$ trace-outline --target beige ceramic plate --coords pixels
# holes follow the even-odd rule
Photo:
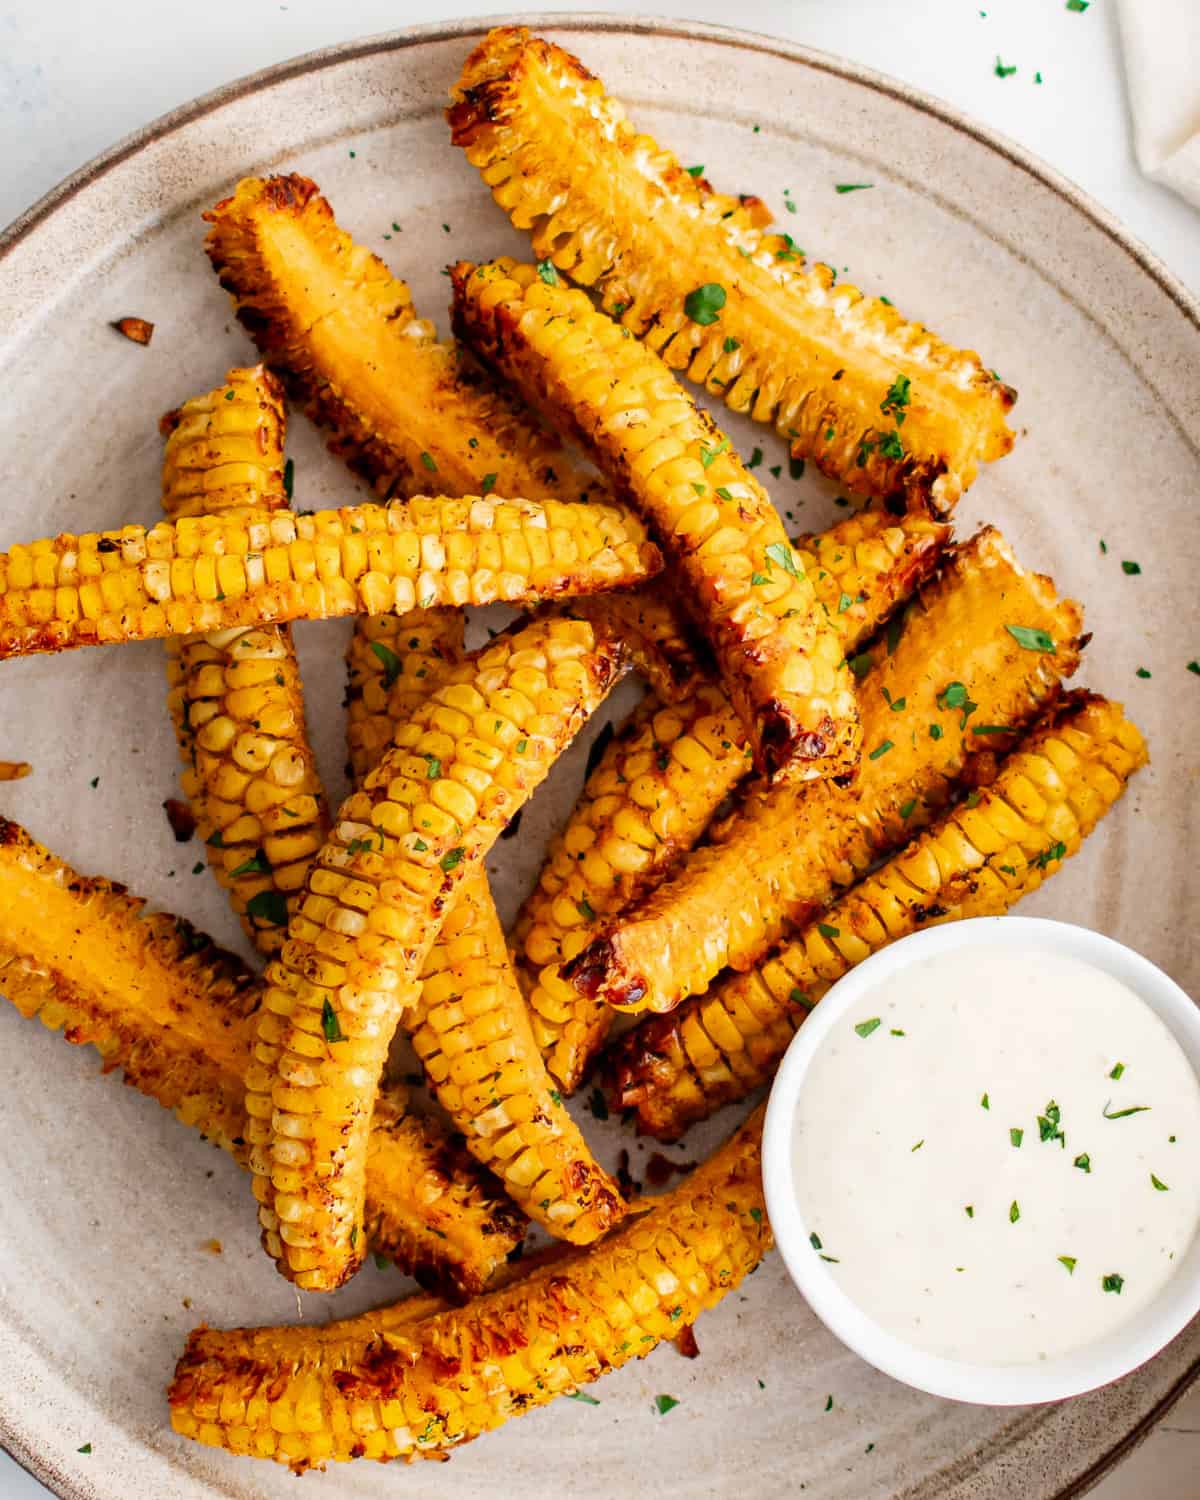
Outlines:
[[[1117,227],[1046,170],[935,104],[871,74],[776,42],[695,26],[573,19],[550,29],[602,75],[642,122],[722,186],[765,193],[800,243],[958,343],[976,346],[1021,392],[1017,451],[982,477],[960,510],[960,529],[995,520],[1025,558],[1087,601],[1094,636],[1084,679],[1126,700],[1149,735],[1155,763],[1079,858],[1025,909],[1096,926],[1133,945],[1198,992],[1195,743],[1200,729],[1196,592],[1200,555],[1195,507],[1200,416],[1200,339],[1195,305]],[[413,282],[419,307],[443,317],[446,259],[523,249],[448,138],[439,109],[479,26],[469,24],[347,46],[275,69],[164,120],[63,186],[10,234],[0,276],[6,482],[0,506],[0,542],[156,515],[159,411],[214,382],[249,351],[200,253],[199,210],[248,172],[295,167],[322,183],[343,221]],[[0,1429],[9,1448],[63,1496],[295,1497],[290,1475],[185,1444],[168,1430],[163,1389],[192,1324],[324,1318],[400,1291],[397,1276],[368,1269],[338,1299],[296,1298],[259,1252],[247,1184],[232,1166],[149,1102],[97,1077],[95,1057],[0,1010]],[[599,1407],[561,1401],[438,1465],[385,1475],[365,1464],[304,1480],[303,1489],[344,1498],[395,1489],[413,1497],[508,1496],[719,1495],[751,1481],[759,1495],[1045,1498],[1077,1494],[1176,1397],[1200,1363],[1200,1324],[1119,1386],[1054,1409],[1005,1411],[951,1405],[900,1387],[858,1362],[817,1325],[774,1260],[700,1325],[701,1359],[689,1364],[668,1347],[598,1386]],[[0,807],[86,871],[103,871],[234,940],[234,925],[192,848],[175,847],[158,805],[175,787],[175,753],[164,710],[161,649],[153,644],[5,664],[0,671],[0,756],[32,760],[33,778],[2,789]],[[541,841],[580,783],[583,747],[576,747],[492,870],[508,912],[536,867]],[[340,787],[340,628],[301,631],[311,708],[332,787]],[[301,506],[344,498],[353,487],[300,418],[292,436]],[[831,492],[786,479],[775,495],[801,524],[819,526],[834,513]],[[132,312],[158,325],[148,350],[120,340],[107,323]],[[675,1155],[701,1154],[733,1123],[723,1119]],[[735,436],[784,457],[771,437],[737,427]],[[589,1132],[614,1153],[620,1132],[588,1121]],[[651,1408],[660,1391],[681,1401],[665,1419]],[[838,181],[873,182],[872,191],[835,195]]]

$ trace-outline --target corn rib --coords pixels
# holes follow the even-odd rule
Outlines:
[[[239,519],[207,516],[76,536],[69,534],[14,546],[0,557],[0,657],[308,619],[507,601],[522,604],[639,583],[658,571],[661,558],[637,521],[616,507],[489,498],[429,498],[316,512],[308,516],[254,511]]]
[[[601,756],[563,830],[553,840],[537,884],[518,916],[513,932],[535,1032],[551,1073],[567,1093],[576,1089],[613,1019],[610,1006],[582,994],[561,974],[561,965],[581,952],[605,924],[657,885],[705,830],[715,810],[750,769],[749,748],[739,721],[719,686],[702,683],[672,707],[644,700]],[[949,538],[949,527],[918,517],[893,518],[869,511],[846,519],[827,532],[795,542],[797,553],[849,657],[932,572]]]
[[[1051,580],[1022,570],[999,533],[989,527],[957,550],[942,576],[920,594],[890,655],[875,663],[863,678],[861,693],[865,754],[854,788],[778,786],[752,789],[738,813],[709,846],[693,853],[675,878],[575,959],[568,974],[582,991],[630,1009],[670,1010],[690,994],[702,993],[723,967],[748,968],[781,937],[786,925],[805,922],[862,874],[872,859],[897,847],[930,822],[983,758],[1005,749],[1078,664],[1082,620],[1078,605],[1057,599]]]
[[[305,724],[303,692],[289,627],[268,626],[166,641],[168,701],[184,766],[182,784],[211,866],[252,943],[267,956],[277,952],[307,866],[325,839],[329,814]],[[230,371],[225,384],[164,417],[163,507],[169,518],[283,509],[288,503],[283,484],[284,393],[262,366]]]
[[[705,995],[691,998],[668,1016],[647,1016],[615,1043],[609,1059],[616,1108],[635,1110],[639,1130],[665,1140],[675,1139],[690,1125],[770,1080],[798,1025],[831,985],[872,952],[927,925],[1001,913],[1036,889],[1070,857],[1121,797],[1131,776],[1148,761],[1144,740],[1119,706],[1086,692],[1073,692],[1051,708],[1003,764],[994,782],[942,819],[749,972],[724,979]]]
[[[546,283],[534,268],[503,260],[478,268],[462,262],[453,271],[456,322],[465,337],[529,399],[548,409],[561,429],[583,440],[612,481],[646,514],[675,569],[683,600],[712,648],[724,683],[749,733],[759,766],[784,779],[837,776],[855,767],[859,741],[854,689],[825,614],[817,604],[811,579],[798,565],[778,513],[708,416],[694,404],[660,360],[592,306],[584,292]]]
[[[354,1272],[366,1248],[361,1224],[366,1140],[375,1090],[397,1022],[416,997],[415,986],[442,917],[497,837],[611,687],[620,667],[620,645],[583,622],[545,615],[501,636],[448,673],[446,679],[396,732],[393,745],[339,811],[330,837],[313,866],[281,955],[270,966],[247,1093],[248,1137],[265,1247],[285,1275],[308,1290],[331,1290]]]
[[[580,469],[560,443],[509,390],[495,383],[459,345],[438,342],[429,323],[416,317],[409,289],[374,255],[335,223],[332,209],[311,180],[295,175],[247,180],[205,215],[211,226],[205,245],[215,270],[265,360],[316,422],[331,431],[330,448],[371,483],[380,498],[410,498],[435,482],[447,496],[495,492],[533,500],[610,501],[601,479]],[[696,664],[671,656],[685,648],[670,632],[660,643],[652,629],[630,629],[628,639],[635,661],[662,692]],[[398,655],[409,628],[390,615],[357,622],[352,652],[360,656],[374,643]],[[637,604],[613,601],[614,614],[633,627]],[[596,603],[594,618],[604,619],[605,605]]]
[[[1016,394],[983,366],[977,354],[950,347],[880,298],[867,298],[824,265],[808,266],[789,236],[765,233],[726,215],[727,202],[646,135],[638,134],[619,105],[572,55],[519,27],[492,31],[468,58],[447,110],[451,132],[516,228],[530,231],[536,257],[600,292],[605,309],[665,358],[735,410],[773,424],[798,458],[810,459],[845,489],[946,513],[976,476],[978,464],[1005,455],[1014,441],[1005,419]]]
[[[196,1330],[190,1336],[168,1393],[174,1430],[201,1443],[287,1464],[296,1470],[350,1458],[445,1457],[447,1451],[648,1352],[738,1285],[771,1246],[760,1182],[761,1110],[728,1143],[681,1185],[595,1245],[560,1256],[463,1308],[417,1317],[396,1309],[320,1329]]]
[[[243,964],[179,918],[146,911],[144,902],[103,879],[84,877],[44,849],[16,824],[0,819],[0,990],[20,1013],[99,1051],[106,1071],[121,1069],[125,1079],[247,1166],[245,1090],[262,986]],[[406,1271],[461,1298],[479,1293],[523,1239],[524,1222],[495,1182],[431,1123],[404,1113],[402,1093],[388,1089],[377,1102],[368,1153],[365,1222],[371,1245]]]

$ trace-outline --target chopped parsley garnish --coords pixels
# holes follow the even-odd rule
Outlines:
[[[1066,8],[1068,12],[1083,13],[1089,8],[1090,0],[1066,0]]]
[[[839,183],[834,185],[836,193],[840,195],[862,190],[866,190],[873,187],[873,184],[859,183]]]
[[[596,913],[585,897],[576,902],[576,906],[582,917],[587,921],[595,921]]]
[[[926,1141],[922,1137],[911,1149],[910,1154],[922,1148]]]
[[[1152,674],[1149,670],[1139,666],[1136,670],[1135,675],[1140,679],[1146,680],[1151,679]]]
[[[788,461],[789,478],[794,481],[798,481],[803,478],[806,468],[806,460],[792,457]]]
[[[666,1394],[660,1394],[655,1397],[655,1406],[658,1414],[663,1415],[667,1413],[675,1407],[679,1405],[678,1399]]]
[[[1010,1205],[1008,1218],[1010,1222],[1015,1224],[1020,1218],[1020,1210],[1018,1202],[1014,1199]]]
[[[980,1102],[982,1108],[986,1110],[990,1110],[990,1105],[989,1096],[986,1091],[981,1097]]]
[[[842,614],[849,610],[854,601],[851,596],[844,592],[842,592],[839,597],[837,608],[837,613]]]
[[[964,729],[971,714],[975,712],[978,706],[970,699],[965,685],[960,681],[952,681],[936,698],[937,708],[945,710],[952,710],[956,709],[961,711],[960,730]]]
[[[442,871],[448,873],[457,867],[464,859],[465,850],[461,847],[456,847],[446,852],[439,861]]]
[[[775,542],[765,547],[765,555],[769,562],[777,563],[791,576],[798,579],[803,576],[797,567],[791,548],[784,542]]]
[[[840,929],[829,924],[823,923],[818,923],[818,930],[820,935],[828,939],[835,938],[840,936]]]
[[[929,727],[929,731],[930,737],[936,741],[941,739],[943,734],[942,725],[933,722]]]
[[[288,911],[286,898],[282,892],[277,890],[262,890],[251,897],[246,906],[246,912],[250,917],[261,920],[278,927],[286,927],[288,923]]]
[[[557,1106],[562,1107],[562,1100],[561,1095],[558,1090],[552,1088],[549,1092],[552,1102]]]
[[[700,457],[703,468],[708,469],[716,458],[729,447],[729,438],[724,438],[720,443],[711,448],[701,445]]]
[[[537,262],[537,269],[538,275],[542,282],[551,286],[557,286],[560,278],[552,261],[548,258]]]
[[[1128,560],[1123,560],[1121,564],[1122,570],[1126,575],[1134,576],[1140,574],[1142,570],[1140,566],[1136,561]]]
[[[821,1251],[823,1247],[822,1242],[819,1236],[816,1232],[812,1232],[809,1237],[811,1246],[817,1251]]]
[[[1010,624],[1006,624],[1005,629],[1023,649],[1044,653],[1053,654],[1056,649],[1054,639],[1045,630]]]
[[[1108,1076],[1114,1080],[1119,1080],[1122,1076],[1125,1070],[1125,1066],[1121,1061],[1114,1065]]]
[[[1090,1175],[1091,1169],[1090,1156],[1085,1152],[1076,1157],[1073,1162],[1074,1167]]]
[[[484,475],[481,484],[481,488],[480,492],[482,497],[486,497],[494,488],[498,477],[497,473],[493,472]]]
[[[1060,1129],[1061,1115],[1060,1107],[1052,1099],[1045,1108],[1045,1113],[1036,1117],[1039,1128],[1039,1137],[1042,1142],[1060,1140],[1065,1150],[1065,1135]]]
[[[1104,1292],[1120,1294],[1124,1284],[1124,1280],[1123,1276],[1117,1273],[1109,1273],[1102,1278],[1102,1288]]]
[[[860,1037],[865,1038],[871,1035],[881,1024],[881,1018],[875,1017],[859,1023],[854,1026],[854,1030]]]
[[[293,498],[294,477],[295,467],[293,459],[289,458],[285,463],[283,473],[283,485],[286,497],[289,501]]]
[[[1150,1178],[1153,1186],[1157,1191],[1162,1192],[1170,1191],[1168,1185],[1163,1182],[1151,1171]]]
[[[869,754],[868,758],[872,761],[877,760],[894,748],[893,741],[885,739],[873,750]]]
[[[910,817],[916,806],[916,798],[907,801],[899,808],[899,815],[901,819],[906,821]]]
[[[609,1117],[608,1105],[602,1089],[597,1087],[592,1090],[588,1101],[590,1110],[594,1118],[600,1121],[606,1121]]]
[[[906,1033],[903,1029],[895,1028],[890,1028],[890,1035],[900,1037],[905,1037]]]
[[[346,1040],[340,1026],[339,1019],[329,1000],[325,999],[322,1006],[321,1017],[322,1030],[326,1040],[332,1044]]]
[[[1153,1107],[1149,1106],[1135,1106],[1110,1113],[1108,1106],[1111,1100],[1106,1103],[1102,1114],[1105,1119],[1114,1120],[1130,1116],[1140,1112],[1147,1112]]]
[[[749,1215],[756,1224],[762,1224],[763,1216],[762,1210],[757,1207],[751,1207],[749,1210]]]
[[[763,452],[761,448],[756,446],[753,450],[750,458],[746,464],[746,469],[751,470],[761,465],[763,458]]]
[[[1056,1258],[1072,1275],[1077,1264],[1077,1257],[1063,1255]]]
[[[76,1451],[81,1454],[88,1455],[92,1453],[93,1449],[91,1442],[87,1442],[79,1447]]]
[[[380,1271],[385,1271],[391,1267],[392,1263],[388,1257],[376,1251],[372,1257],[375,1268]]]
[[[825,1404],[824,1411],[828,1412],[832,1410],[834,1404],[832,1394],[829,1394]]]
[[[751,574],[750,582],[752,586],[762,586],[768,584],[770,581],[769,575],[756,572]]]
[[[424,757],[427,763],[427,779],[432,780],[436,780],[440,778],[442,773],[442,764],[440,758],[431,754],[426,753]]]
[[[1191,660],[1187,665],[1187,670],[1193,674],[1200,675],[1200,661],[1196,660]]]
[[[437,465],[432,455],[423,450],[420,455],[421,462],[427,471],[432,472],[437,472]]]
[[[1011,1145],[1015,1148],[1020,1148],[1022,1144],[1024,1131],[1020,1128],[1010,1128],[1009,1132]]]
[[[248,859],[231,871],[230,876],[235,877],[246,874],[269,874],[272,868],[268,861],[261,847]],[[204,869],[203,864],[199,868]]]
[[[724,486],[718,486],[715,492],[719,499],[726,502],[732,502],[735,498],[730,490]]]
[[[723,345],[723,349],[725,353],[731,353],[736,351],[740,346],[740,341],[728,335],[724,340]]]
[[[897,427],[902,425],[906,416],[910,398],[911,380],[906,376],[900,373],[890,386],[880,407],[882,414],[893,416]]]
[[[856,679],[862,679],[872,667],[873,661],[869,652],[863,651],[848,659],[846,664]]]
[[[1064,859],[1067,852],[1065,842],[1057,841],[1044,849],[1028,863],[1029,867],[1035,866],[1044,871],[1049,864]]]
[[[968,1218],[974,1219],[974,1205],[966,1205],[964,1210]]]
[[[685,315],[692,321],[702,326],[710,325],[717,321],[721,310],[726,305],[727,295],[725,288],[720,283],[705,283],[687,294],[684,301]]]
[[[997,54],[994,69],[994,75],[1002,79],[1009,77],[1017,72],[1017,65],[1005,65]]]
[[[402,664],[400,659],[387,645],[379,641],[371,641],[370,646],[372,652],[380,662],[384,670],[384,687],[389,688],[396,682],[402,671]]]
[[[703,175],[704,169],[703,164],[688,167],[685,169],[690,177],[697,178]]]
[[[587,1405],[597,1406],[601,1403],[598,1399],[586,1392],[577,1390],[577,1391],[566,1393],[569,1398],[580,1402]]]

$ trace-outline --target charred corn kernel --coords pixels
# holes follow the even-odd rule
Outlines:
[[[757,761],[771,774],[791,779],[839,775],[856,765],[858,745],[857,713],[850,675],[808,573],[798,564],[777,511],[708,416],[687,397],[658,357],[593,308],[585,293],[546,283],[534,267],[501,260],[478,268],[462,262],[453,271],[456,320],[485,356],[525,394],[553,414],[561,427],[579,435],[605,470],[618,478],[654,527],[677,571],[684,601],[712,648],[723,679],[754,746]],[[580,374],[592,370],[602,378],[580,383]]]
[[[196,1330],[191,1334],[168,1393],[174,1430],[201,1442],[303,1468],[331,1459],[443,1456],[450,1449],[646,1353],[735,1288],[772,1245],[761,1193],[760,1155],[762,1110],[678,1187],[595,1245],[550,1260],[460,1310],[427,1312],[427,1303],[406,1316],[405,1306],[318,1328]],[[369,1448],[363,1434],[380,1434],[379,1446]]]
[[[1044,716],[1005,761],[993,783],[940,820],[754,969],[721,981],[706,994],[692,998],[669,1016],[648,1016],[615,1043],[610,1061],[619,1108],[636,1110],[639,1129],[662,1139],[676,1139],[689,1125],[769,1081],[797,1026],[833,983],[872,952],[926,925],[1004,912],[1073,854],[1124,792],[1129,777],[1148,760],[1142,736],[1117,705],[1088,693],[1069,693]],[[1035,813],[1026,811],[1031,786],[1040,793]]]
[[[773,424],[798,458],[813,460],[844,488],[862,495],[903,495],[911,507],[948,511],[976,475],[978,464],[1005,455],[1014,441],[1005,419],[1016,395],[970,351],[956,350],[879,298],[867,298],[824,265],[809,266],[791,239],[727,214],[729,201],[681,168],[676,158],[630,124],[621,107],[571,54],[517,27],[492,31],[468,58],[447,113],[453,135],[516,226],[531,231],[535,255],[600,292],[606,311],[733,410]]]
[[[25,1017],[37,1017],[75,1042],[96,1045],[107,1071],[122,1069],[125,1079],[246,1164],[248,1155],[245,1099],[261,985],[242,963],[181,919],[146,911],[144,902],[103,879],[82,876],[33,841],[18,825],[0,819],[0,991]],[[432,1124],[405,1113],[401,1094],[388,1090],[376,1104],[367,1156],[365,1232],[374,1249],[402,1268],[461,1297],[479,1293],[523,1238],[524,1222],[495,1181]]]
[[[635,517],[610,505],[470,497],[464,500],[437,498],[352,507],[300,516],[285,512],[251,511],[240,523],[222,515],[128,530],[144,542],[148,537],[173,556],[192,538],[224,555],[262,553],[269,563],[263,579],[237,598],[201,597],[199,586],[187,597],[172,597],[164,610],[152,606],[143,575],[146,563],[122,556],[116,571],[104,575],[128,591],[94,619],[38,618],[35,590],[12,586],[7,556],[0,556],[0,658],[172,634],[208,634],[218,630],[389,609],[429,609],[453,603],[524,602],[625,586],[651,577],[661,565],[658,552]],[[356,528],[397,546],[382,559],[393,594],[385,605],[363,585],[364,575],[339,572],[315,579],[311,559],[317,535],[347,536]],[[452,532],[461,535],[473,559],[464,587],[452,590],[449,576],[419,564],[420,541],[442,538]],[[117,547],[116,533],[57,536],[46,545],[57,575],[73,574],[76,556],[92,558]],[[521,567],[508,558],[502,572],[486,562],[494,540],[526,544],[526,563]],[[554,554],[542,553],[537,544],[549,531],[561,539]]]
[[[854,787],[773,788],[752,790],[729,825],[715,830],[713,844],[690,855],[680,872],[575,959],[571,976],[583,991],[631,1009],[671,1010],[690,994],[701,993],[724,966],[747,969],[781,936],[786,924],[806,921],[863,873],[871,860],[905,842],[949,801],[955,788],[1003,749],[1029,720],[1077,667],[1082,617],[1078,605],[1057,599],[1051,579],[1022,570],[1000,534],[989,527],[956,551],[943,573],[918,596],[892,646],[861,680],[864,755]],[[1024,626],[1046,637],[1050,650],[1023,649],[1008,627]]]
[[[601,636],[589,623],[545,615],[500,637],[456,666],[395,732],[392,746],[340,809],[329,838],[311,871],[281,954],[269,968],[252,1074],[248,1082],[248,1136],[265,1246],[287,1276],[308,1289],[330,1289],[352,1273],[365,1249],[362,1216],[366,1140],[376,1085],[400,1015],[417,1000],[416,985],[442,916],[502,830],[608,691],[620,668],[617,638]],[[526,740],[526,755],[502,756],[478,797],[456,781],[463,763],[462,704],[478,707],[473,736],[502,750],[513,736]],[[276,1155],[280,1141],[303,1141],[308,1158],[295,1170]],[[329,943],[325,934],[341,932],[346,911],[355,929],[344,942]],[[454,790],[446,809],[431,800],[444,783]],[[311,1038],[325,1043],[314,1057]]]
[[[551,1072],[568,1093],[577,1087],[611,1023],[612,1011],[603,1001],[581,994],[560,972],[596,936],[603,923],[646,895],[703,833],[717,807],[750,768],[748,746],[738,718],[720,687],[701,684],[671,709],[650,701],[641,706],[603,753],[562,833],[553,841],[539,881],[518,916],[514,931],[535,1032]],[[840,637],[842,654],[849,656],[931,574],[948,540],[948,527],[915,516],[896,521],[883,514],[867,513],[846,519],[827,532],[797,541],[796,551]]]
[[[620,1218],[624,1205],[616,1183],[595,1163],[579,1131],[552,1086],[533,1036],[530,1020],[510,966],[505,939],[482,871],[463,888],[426,961],[420,995],[407,1020],[415,1049],[441,1105],[464,1135],[469,1149],[503,1181],[516,1203],[558,1237],[578,1243],[590,1243]]]
[[[305,725],[302,687],[289,627],[270,625],[167,640],[168,701],[184,766],[182,783],[211,865],[252,942],[268,957],[281,946],[290,906],[328,829],[328,811]],[[163,470],[163,506],[169,518],[279,510],[288,505],[283,479],[284,408],[282,388],[262,366],[231,370],[224,385],[166,415],[161,425],[167,437]],[[219,589],[228,596],[245,591],[228,572],[217,575]]]
[[[708,652],[686,613],[677,605],[670,581],[661,578],[636,590],[577,600],[573,606],[574,612],[606,622],[621,632],[639,673],[645,678],[654,695],[663,701],[676,701],[687,695],[703,673]]]

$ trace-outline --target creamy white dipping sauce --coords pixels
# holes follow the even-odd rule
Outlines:
[[[1136,1317],[1169,1279],[1200,1227],[1200,1081],[1171,1032],[1136,994],[1110,975],[1072,958],[998,945],[950,950],[909,966],[868,993],[821,1043],[801,1086],[793,1139],[794,1189],[813,1244],[846,1294],[883,1329],[926,1351],[953,1359],[995,1365],[1032,1362],[1082,1348]]]

